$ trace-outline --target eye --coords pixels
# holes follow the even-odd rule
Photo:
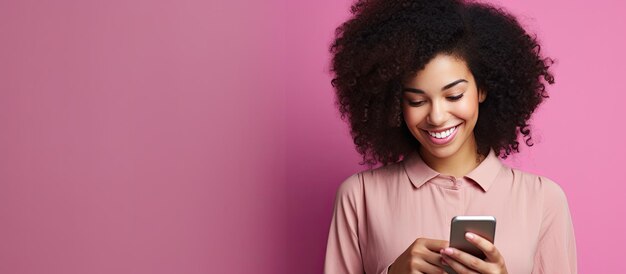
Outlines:
[[[412,106],[413,107],[418,107],[424,104],[426,102],[424,101],[408,101],[408,105]]]
[[[455,96],[451,96],[447,97],[446,98],[451,101],[456,101],[460,100],[463,96],[463,93],[460,94]]]

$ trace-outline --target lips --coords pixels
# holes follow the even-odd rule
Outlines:
[[[431,142],[436,145],[444,145],[452,141],[456,135],[458,131],[458,129],[461,124],[457,125],[449,128],[436,131],[430,131],[422,130]]]
[[[454,127],[439,131],[428,131],[429,134],[433,137],[440,139],[446,138],[447,137],[454,132],[457,128],[457,126],[454,126]]]

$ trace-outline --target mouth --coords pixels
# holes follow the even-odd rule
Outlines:
[[[431,142],[437,145],[444,145],[452,141],[453,139],[456,135],[458,129],[461,124],[448,128],[434,131],[425,130],[422,130]]]

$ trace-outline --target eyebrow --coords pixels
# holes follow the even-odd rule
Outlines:
[[[464,79],[461,79],[457,80],[444,86],[441,90],[442,91],[451,88],[456,85],[460,83],[465,82],[467,83],[468,81]],[[407,87],[403,87],[403,92],[410,92],[415,93],[422,94],[426,93],[423,90],[414,88]]]

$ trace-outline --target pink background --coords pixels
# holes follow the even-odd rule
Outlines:
[[[38,1],[0,1],[0,273],[321,273],[335,192],[340,182],[362,168],[345,124],[337,118],[328,70],[328,47],[335,27],[347,18],[350,1],[206,1],[188,0]],[[496,1],[516,14],[529,29],[538,33],[546,53],[558,60],[554,68],[557,84],[549,89],[551,97],[536,114],[534,126],[536,145],[508,161],[511,165],[552,178],[562,186],[568,197],[576,231],[580,273],[619,273],[626,236],[626,186],[621,174],[626,134],[622,128],[626,93],[624,86],[626,6],[623,1],[509,1]]]

